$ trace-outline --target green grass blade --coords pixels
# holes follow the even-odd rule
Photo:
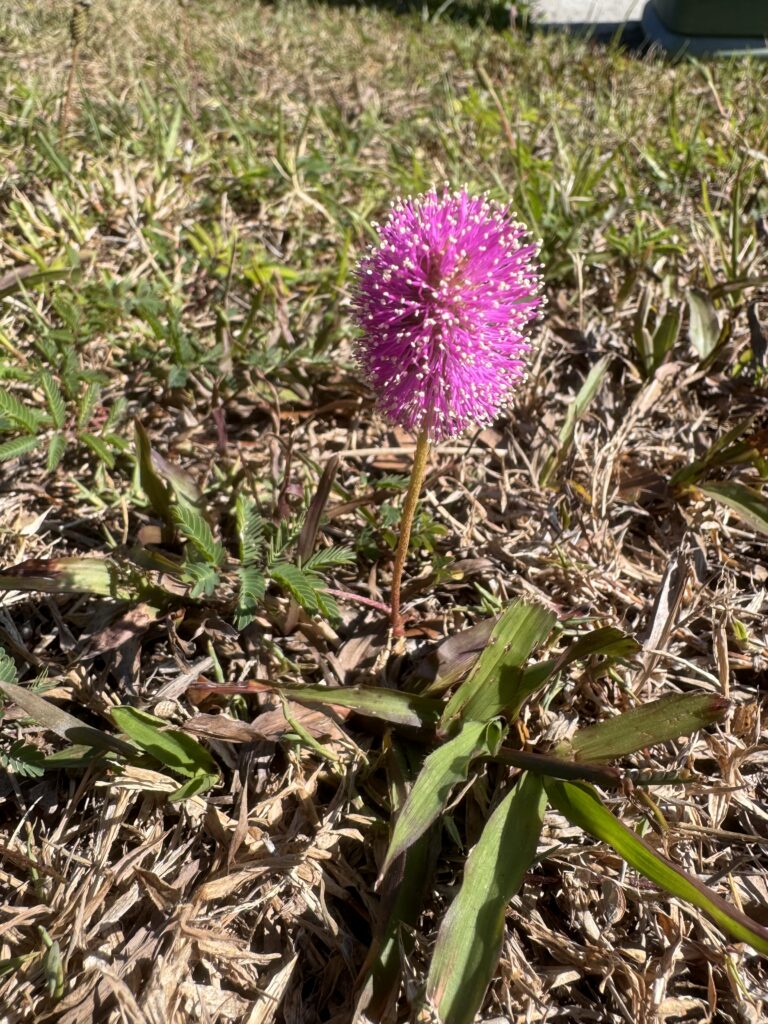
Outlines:
[[[547,458],[541,471],[539,481],[542,486],[546,486],[566,456],[573,441],[577,422],[581,419],[598,393],[599,388],[612,360],[610,354],[601,358],[592,368],[575,398],[567,407],[565,420],[560,432],[557,445]]]
[[[18,291],[42,286],[47,283],[66,279],[72,275],[75,268],[39,270],[35,264],[14,269],[0,277],[0,301]]]
[[[505,907],[521,886],[525,875],[535,857],[546,805],[546,799],[541,778],[525,772],[490,817],[477,844],[467,858],[462,885],[441,925],[427,981],[427,994],[443,1024],[472,1024],[497,965],[503,937]]]
[[[354,712],[392,724],[421,730],[425,729],[433,731],[436,726],[442,704],[438,701],[400,691],[382,688],[357,686],[333,688],[314,686],[293,687],[261,683],[253,687],[254,693],[260,689],[277,691],[287,698],[309,706],[330,706]]]
[[[0,591],[16,590],[24,592],[59,593],[85,593],[124,599],[135,599],[139,594],[140,580],[131,581],[127,574],[122,574],[116,562],[106,557],[92,556],[88,557],[66,557],[48,560],[32,559],[0,572]]]
[[[518,601],[505,610],[493,630],[487,646],[468,676],[449,701],[442,716],[441,727],[445,729],[451,724],[459,720],[489,721],[498,714],[501,698],[500,693],[509,677],[517,678],[517,671],[525,662],[535,647],[545,639],[556,621],[556,616],[541,606]]]
[[[164,765],[179,774],[191,778],[203,775],[218,777],[218,768],[215,761],[205,748],[191,736],[178,730],[168,728],[164,720],[133,707],[121,706],[112,709],[111,715],[118,728],[138,746]]]
[[[80,440],[91,449],[104,464],[109,468],[114,468],[115,462],[115,456],[109,445],[100,436],[87,432],[80,433]]]
[[[720,696],[708,694],[671,694],[628,711],[613,718],[579,730],[556,751],[562,756],[570,755],[578,761],[597,762],[618,758],[643,748],[690,734],[723,718],[729,705],[728,701]]]
[[[728,903],[698,880],[684,871],[657,851],[621,822],[603,805],[593,788],[587,785],[545,779],[546,792],[552,804],[572,823],[610,846],[634,868],[654,883],[674,896],[702,910],[723,930],[737,940],[745,942],[764,955],[768,954],[768,930]]]
[[[699,485],[701,491],[707,496],[727,506],[737,513],[739,517],[763,534],[768,534],[768,500],[760,493],[740,484],[727,482],[721,483],[705,482]]]
[[[689,319],[689,339],[700,360],[705,360],[716,350],[720,336],[720,324],[712,301],[707,293],[698,289],[691,288],[688,293]]]
[[[615,659],[623,659],[631,657],[641,649],[641,645],[632,637],[615,627],[602,627],[578,636],[569,646],[557,662],[555,671],[559,671],[576,661],[597,655]]]
[[[400,877],[393,878],[397,870],[389,874],[383,886],[382,899],[383,920],[379,926],[361,974],[363,978],[355,1010],[355,1021],[379,1021],[389,1019],[387,1015],[396,999],[401,975],[401,945],[405,946],[406,956],[413,944],[412,934],[409,929],[415,926],[423,904],[425,890],[433,869],[433,859],[430,855],[433,844],[433,834],[429,830],[404,853]]]
[[[152,461],[152,452],[150,439],[142,424],[137,419],[134,424],[135,432],[135,445],[140,487],[149,502],[152,509],[164,522],[170,526],[172,522],[171,504],[169,490],[155,470]]]
[[[466,780],[470,764],[476,757],[492,755],[498,748],[503,734],[499,724],[480,721],[466,721],[457,735],[429,754],[396,821],[388,850],[380,874],[380,879],[384,877],[395,859],[416,841],[441,814],[455,786]]]

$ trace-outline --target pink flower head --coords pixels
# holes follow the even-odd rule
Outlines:
[[[473,197],[463,190],[452,193],[431,191],[395,204],[380,232],[381,244],[371,250],[358,265],[354,305],[356,321],[364,333],[358,345],[358,358],[386,418],[416,433],[426,429],[432,442],[459,435],[472,424],[490,424],[524,373],[525,357],[531,348],[523,333],[541,305],[541,281],[536,246],[527,240],[524,228],[512,219],[507,208],[484,197]]]

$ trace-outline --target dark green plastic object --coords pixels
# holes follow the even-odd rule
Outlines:
[[[737,55],[768,57],[768,0],[649,0],[643,11],[642,26],[646,39],[660,47],[673,57],[729,57]]]
[[[768,36],[768,0],[655,0],[656,11],[666,27],[673,32],[691,36],[758,37]]]

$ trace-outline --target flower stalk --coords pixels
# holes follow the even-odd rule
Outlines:
[[[424,429],[419,433],[408,487],[402,511],[399,539],[394,561],[391,591],[391,624],[393,637],[401,637],[405,631],[400,605],[401,584],[404,567],[408,552],[414,517],[426,473],[430,447],[428,431]]]

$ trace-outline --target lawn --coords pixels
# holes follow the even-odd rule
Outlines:
[[[463,926],[490,976],[481,1021],[757,1023],[766,1013],[768,926],[765,699],[768,682],[768,65],[757,61],[667,63],[659,56],[535,31],[500,7],[206,0],[97,0],[72,23],[69,1],[10,0],[0,13],[0,375],[0,1019],[15,1022],[236,1022],[461,1021],[437,996],[464,975],[446,953],[441,926],[458,893],[477,887]],[[432,449],[402,590],[407,636],[393,644],[385,613],[415,437],[381,418],[355,360],[354,269],[394,200],[448,183],[511,205],[541,244],[546,299],[525,381],[497,422]],[[755,942],[640,869],[622,847],[637,836],[754,922]],[[606,733],[586,728],[661,699],[697,712],[626,729],[608,756]],[[544,772],[549,781],[525,863],[515,816]],[[492,869],[466,858],[515,793]],[[568,799],[598,792],[610,824],[589,830]],[[520,700],[500,699],[480,725],[466,711],[514,675]],[[409,816],[419,771],[429,808],[403,842]],[[471,731],[472,747],[448,768],[438,759]],[[508,664],[494,675],[489,659],[502,648]]]

